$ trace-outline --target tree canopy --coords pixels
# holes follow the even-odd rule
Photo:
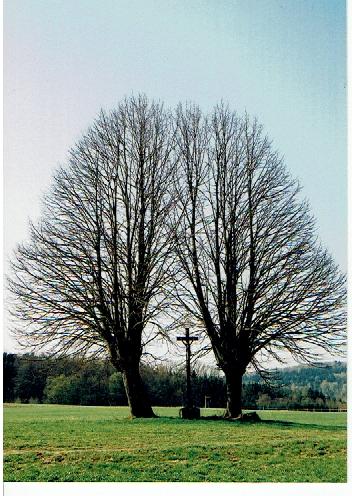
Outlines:
[[[178,260],[178,301],[207,332],[218,364],[225,374],[228,387],[228,415],[237,416],[241,411],[241,378],[250,363],[260,370],[258,353],[263,352],[277,359],[281,350],[289,351],[294,358],[306,361],[316,360],[316,347],[330,352],[336,351],[345,340],[345,279],[329,254],[320,244],[315,233],[315,223],[307,202],[300,199],[300,185],[289,174],[283,161],[256,120],[251,121],[247,115],[240,117],[223,105],[218,105],[210,115],[204,116],[199,108],[194,106],[179,107],[176,116],[178,161],[175,183],[178,209],[175,213],[173,229]]]
[[[169,184],[170,171],[173,165],[170,159],[171,144],[170,119],[161,104],[151,103],[144,97],[126,99],[111,113],[102,112],[84,136],[70,152],[69,163],[57,169],[50,192],[45,196],[42,217],[38,224],[30,226],[30,241],[19,246],[12,263],[12,273],[9,284],[15,299],[13,313],[21,322],[16,331],[18,337],[35,348],[49,348],[60,353],[107,353],[115,367],[122,372],[133,416],[150,416],[152,412],[140,378],[139,365],[147,323],[157,325],[156,316],[162,311],[165,304],[165,296],[162,291],[169,277],[169,246],[165,231],[166,219],[172,206]]]
[[[207,116],[195,105],[179,106],[174,114],[141,96],[126,99],[111,113],[102,112],[70,153],[68,163],[56,170],[50,192],[44,197],[42,218],[30,227],[30,241],[19,245],[13,259],[9,286],[14,298],[12,313],[19,324],[15,333],[25,344],[59,353],[108,355],[117,372],[121,372],[132,416],[153,416],[153,411],[140,374],[140,362],[145,344],[166,328],[166,310],[177,325],[179,314],[188,316],[207,333],[218,365],[225,374],[228,394],[227,415],[241,415],[242,377],[250,363],[262,372],[260,360],[263,354],[279,359],[281,350],[289,351],[296,360],[316,361],[318,349],[334,353],[345,342],[345,277],[316,237],[315,222],[307,202],[301,199],[299,182],[290,176],[282,159],[256,119],[238,115],[221,103]]]

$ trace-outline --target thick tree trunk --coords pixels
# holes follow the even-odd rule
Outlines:
[[[235,418],[239,417],[242,413],[242,374],[239,372],[234,372],[225,374],[226,380],[227,404],[225,415],[227,417]]]
[[[139,366],[129,365],[122,373],[123,380],[128,401],[132,417],[144,417],[148,418],[156,416],[153,411],[141,377],[140,375]]]

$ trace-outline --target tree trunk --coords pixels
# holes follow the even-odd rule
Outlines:
[[[233,372],[231,373],[225,374],[226,380],[227,404],[225,415],[227,417],[235,418],[239,417],[242,413],[242,374],[239,372]]]
[[[156,416],[153,411],[139,371],[139,366],[133,366],[129,365],[122,373],[123,380],[126,393],[131,414],[132,417],[141,417],[150,418]]]

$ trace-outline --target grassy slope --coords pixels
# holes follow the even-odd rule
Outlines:
[[[156,412],[163,417],[155,419],[128,419],[128,409],[121,407],[92,407],[41,405],[4,405],[4,481],[105,481],[161,481],[264,482],[346,482],[346,413],[278,412],[259,412],[264,422],[253,424],[240,424],[233,422],[208,420],[184,421],[177,418],[178,408],[155,408]],[[217,413],[208,409],[207,414]]]

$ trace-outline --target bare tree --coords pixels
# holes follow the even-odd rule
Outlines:
[[[108,114],[103,112],[70,153],[69,164],[56,171],[51,191],[45,196],[43,214],[39,223],[30,227],[30,241],[19,246],[14,256],[9,286],[15,300],[13,314],[20,323],[15,330],[18,339],[37,350],[41,348],[54,353],[108,354],[113,364],[122,374],[132,416],[148,417],[154,415],[141,379],[139,368],[146,326],[159,326],[157,318],[166,305],[163,291],[170,273],[169,243],[165,233],[166,219],[173,204],[169,193],[171,139],[169,114],[158,103],[150,103],[143,96],[126,100],[118,106],[117,110]]]
[[[241,414],[242,377],[249,363],[263,373],[257,357],[262,353],[280,359],[280,350],[289,351],[296,360],[313,361],[316,357],[317,347],[330,352],[336,351],[344,341],[345,321],[345,277],[341,274],[330,256],[320,245],[315,234],[315,224],[307,203],[299,199],[300,185],[290,177],[281,159],[256,121],[251,122],[247,116],[241,118],[220,104],[209,118],[204,117],[198,107],[178,107],[176,145],[178,165],[175,181],[178,208],[172,219],[179,267],[176,298],[191,316],[205,328],[218,364],[225,374],[227,386],[227,415],[234,418]]]

